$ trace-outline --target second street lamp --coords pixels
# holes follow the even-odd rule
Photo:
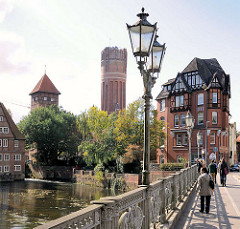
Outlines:
[[[143,79],[144,87],[144,96],[143,94],[144,102],[144,115],[145,113],[144,122],[144,143],[143,160],[142,183],[144,185],[150,185],[150,99],[152,99],[151,91],[153,87],[157,77],[154,76],[155,73],[159,74],[161,65],[165,51],[165,45],[160,45],[157,41],[156,33],[157,29],[156,24],[158,23],[152,24],[147,21],[149,14],[144,12],[144,8],[142,8],[142,12],[136,15],[141,19],[132,26],[127,24],[133,54],[136,58],[137,63]],[[149,55],[151,57],[148,59]]]
[[[192,115],[188,109],[188,112],[186,118],[186,124],[188,129],[189,143],[189,162],[188,164],[190,168],[191,165],[191,144],[192,134],[192,130],[194,126],[194,119]]]

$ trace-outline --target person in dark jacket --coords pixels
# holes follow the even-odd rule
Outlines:
[[[208,167],[209,174],[210,174],[214,182],[215,182],[215,174],[217,169],[215,164],[214,161],[215,160],[212,160]]]
[[[222,186],[226,186],[226,177],[228,173],[228,168],[227,164],[224,159],[224,157],[221,161],[221,162],[219,166],[220,174],[220,179]]]
[[[202,164],[198,158],[197,161],[198,172],[199,174],[202,167]]]
[[[199,192],[201,203],[201,207],[200,212],[203,213],[204,211],[204,199],[206,199],[206,207],[205,209],[207,214],[209,213],[210,207],[210,202],[211,196],[213,192],[213,191],[209,185],[210,178],[211,179],[212,179],[210,175],[207,172],[207,168],[205,167],[204,166],[201,170],[201,174],[198,178],[198,183],[197,190],[199,190]]]

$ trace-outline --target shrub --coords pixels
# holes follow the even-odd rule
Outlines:
[[[184,163],[165,163],[160,165],[160,170],[165,171],[179,171],[181,169],[185,168],[186,164]]]

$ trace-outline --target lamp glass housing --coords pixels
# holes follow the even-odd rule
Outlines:
[[[193,127],[194,123],[193,125],[194,120],[193,122],[193,117],[189,111],[188,112],[186,118],[186,124],[188,128],[193,128]]]
[[[153,45],[152,50],[148,59],[147,65],[147,69],[148,71],[153,73],[160,72],[161,68],[161,65],[165,51],[165,43],[164,45],[160,45],[155,39],[155,41]]]

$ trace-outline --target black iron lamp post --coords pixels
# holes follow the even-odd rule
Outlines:
[[[186,124],[188,129],[189,145],[189,161],[188,165],[191,166],[191,146],[192,134],[192,130],[194,126],[194,119],[192,115],[188,109],[188,112],[186,118]]]
[[[138,22],[131,26],[127,24],[133,54],[136,58],[137,63],[143,79],[144,87],[144,96],[143,94],[144,102],[144,111],[145,115],[144,122],[144,145],[143,160],[142,183],[144,185],[150,185],[150,170],[149,172],[150,164],[150,99],[152,99],[151,91],[157,78],[161,68],[161,64],[165,53],[165,45],[160,45],[157,41],[157,36],[156,34],[157,30],[156,23],[152,25],[152,24],[147,21],[149,14],[144,12],[144,8],[142,8],[142,12],[136,15],[141,19]]]

